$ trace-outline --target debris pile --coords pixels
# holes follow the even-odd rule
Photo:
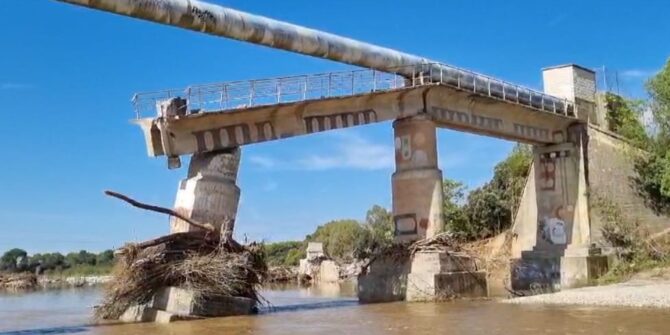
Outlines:
[[[168,235],[157,239],[137,244],[128,244],[117,252],[119,258],[114,273],[114,278],[107,286],[102,303],[96,310],[96,317],[102,319],[117,319],[131,306],[148,303],[161,288],[172,286],[191,290],[197,299],[220,296],[227,297],[244,297],[252,299],[258,304],[264,303],[257,290],[267,273],[261,245],[255,244],[243,246],[232,240],[221,240],[218,235],[207,232],[188,232]]]
[[[391,260],[397,263],[401,263],[410,260],[413,255],[420,252],[445,252],[451,254],[464,254],[470,256],[474,256],[465,252],[461,247],[461,243],[449,232],[443,232],[432,237],[412,242],[394,243],[379,249],[374,252],[365,264],[361,265],[361,273],[366,274],[371,264],[379,259]]]
[[[176,287],[191,291],[197,304],[213,297],[242,297],[251,299],[258,305],[265,302],[258,292],[259,285],[267,278],[267,268],[262,245],[254,243],[242,245],[237,242],[225,231],[218,231],[209,225],[197,222],[169,209],[141,203],[115,192],[105,191],[107,195],[123,200],[137,207],[178,217],[197,229],[187,232],[175,233],[140,243],[128,244],[116,251],[117,261],[113,273],[113,279],[106,287],[101,305],[96,308],[95,315],[98,319],[118,319],[128,308],[149,303],[160,290],[166,287]]]
[[[460,242],[459,244],[450,232],[444,232],[433,236],[433,237],[417,241],[409,245],[408,250],[413,254],[420,252],[461,252]]]

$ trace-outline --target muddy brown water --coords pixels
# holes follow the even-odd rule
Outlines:
[[[22,294],[0,295],[0,335],[53,334],[126,334],[130,335],[173,334],[203,335],[226,334],[324,334],[487,334],[670,334],[670,310],[612,308],[521,306],[504,304],[494,301],[460,301],[444,303],[398,303],[363,305],[357,303],[352,287],[332,285],[312,288],[276,287],[264,292],[265,297],[272,302],[274,308],[266,309],[259,315],[173,323],[169,325],[143,324],[90,326],[91,307],[100,299],[100,293],[97,289],[49,291]]]

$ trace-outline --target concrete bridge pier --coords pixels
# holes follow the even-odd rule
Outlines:
[[[211,152],[194,154],[191,159],[187,178],[179,183],[174,209],[181,214],[189,218],[211,225],[225,235],[232,237],[240,195],[240,190],[236,183],[239,167],[241,151],[238,147]],[[180,219],[172,218],[170,224],[172,233],[191,231],[198,228],[192,226]]]
[[[565,65],[544,69],[545,92],[574,101],[582,122],[571,125],[561,137],[564,143],[534,147],[534,158],[532,167],[516,217],[513,229],[516,237],[512,247],[513,258],[511,265],[511,283],[514,290],[543,292],[585,285],[607,271],[608,259],[594,243],[589,198],[589,130],[587,122],[595,116],[595,72],[577,65]]]
[[[424,115],[395,120],[393,124],[394,130],[395,162],[396,170],[392,177],[392,199],[396,241],[401,242],[433,237],[443,229],[442,206],[442,173],[438,166],[436,132],[436,127],[434,122]]]
[[[222,235],[232,237],[240,194],[240,190],[236,183],[241,153],[239,147],[212,152],[195,154],[191,158],[187,178],[179,182],[174,209],[185,216],[211,226],[220,231]],[[193,293],[186,289],[175,287],[163,287],[150,302],[144,305],[131,307],[120,319],[126,322],[151,321],[160,322],[169,322],[177,320],[204,317],[213,317],[248,314],[253,312],[255,304],[251,299],[240,297],[219,297],[198,302]],[[170,233],[188,232],[200,229],[192,226],[180,219],[172,217],[170,223]]]
[[[378,256],[370,265],[365,273],[359,277],[359,301],[368,303],[396,301],[428,301],[461,296],[481,297],[487,295],[486,274],[477,271],[475,261],[467,255],[458,255],[444,251],[421,251],[411,255],[407,249],[407,243],[433,237],[443,231],[444,227],[442,207],[442,173],[438,166],[436,126],[430,117],[424,114],[396,120],[393,124],[394,136],[396,170],[392,177],[393,213],[395,228],[395,241],[399,244],[397,252]]]

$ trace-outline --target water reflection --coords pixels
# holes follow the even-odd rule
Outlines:
[[[264,291],[264,296],[273,303],[274,308],[265,309],[261,315],[234,317],[175,323],[168,325],[147,324],[88,326],[81,326],[88,322],[89,308],[99,297],[98,291],[47,293],[18,296],[0,296],[0,335],[55,334],[122,334],[135,335],[170,334],[206,335],[223,334],[373,334],[484,334],[488,335],[501,334],[670,334],[670,311],[646,309],[565,307],[522,306],[502,304],[491,301],[458,301],[438,304],[428,303],[409,304],[403,303],[360,305],[356,301],[353,287],[333,286],[302,288],[283,286]],[[38,330],[6,332],[1,331],[28,329],[38,328]]]

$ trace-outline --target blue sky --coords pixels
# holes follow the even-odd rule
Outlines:
[[[187,86],[192,84],[344,70],[349,66],[43,0],[5,0],[0,2],[0,141],[4,146],[0,170],[0,251],[16,246],[35,252],[107,249],[168,232],[167,218],[135,209],[101,195],[104,189],[114,189],[151,203],[172,206],[177,185],[187,170],[167,170],[165,160],[148,158],[140,131],[128,121],[134,117],[129,100],[134,92]],[[611,71],[618,71],[620,91],[629,95],[642,96],[642,81],[670,56],[670,21],[666,20],[670,5],[667,1],[516,1],[339,1],[319,2],[303,0],[276,2],[244,0],[217,0],[222,5],[331,32],[435,59],[541,89],[541,67],[572,62],[592,68],[606,66]],[[390,175],[393,169],[391,124],[382,124],[245,147],[239,181],[242,193],[236,236],[270,240],[300,239],[328,220],[343,218],[361,219],[373,203],[390,207]],[[440,162],[444,175],[475,187],[491,177],[492,167],[508,153],[514,143],[440,129],[439,134]]]

